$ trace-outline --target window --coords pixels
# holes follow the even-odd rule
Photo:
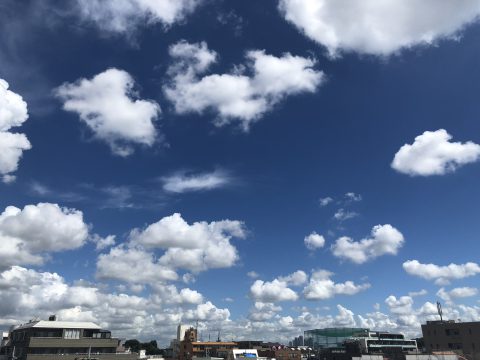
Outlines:
[[[64,336],[65,339],[79,339],[80,337],[80,330],[78,329],[65,329]]]

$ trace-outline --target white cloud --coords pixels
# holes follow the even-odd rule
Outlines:
[[[229,242],[233,237],[244,238],[247,234],[243,223],[239,221],[227,220],[208,222],[195,222],[190,226],[179,214],[175,213],[152,224],[143,229],[134,229],[129,236],[132,244],[139,245],[149,248],[167,249],[158,262],[169,267],[186,269],[195,272],[203,271],[212,268],[223,268],[233,266],[238,259],[238,250]]]
[[[250,289],[250,293],[253,299],[260,302],[267,303],[272,303],[280,301],[294,301],[298,299],[297,293],[288,287],[287,283],[278,279],[274,279],[274,280],[270,282],[266,282],[261,280],[256,280],[253,284]]]
[[[114,235],[109,235],[103,238],[97,234],[93,234],[91,238],[91,241],[95,243],[96,249],[97,250],[103,250],[114,245],[115,245],[116,240],[116,236]]]
[[[56,96],[63,100],[63,108],[67,111],[71,111],[77,113],[82,121],[93,131],[95,137],[108,143],[114,153],[121,156],[127,156],[134,152],[132,143],[148,146],[152,146],[157,138],[157,132],[153,123],[158,117],[160,110],[159,106],[155,101],[138,99],[138,95],[134,90],[134,81],[130,74],[122,70],[111,68],[89,79],[82,78],[73,83],[66,83],[55,89]]]
[[[297,270],[291,274],[281,277],[278,278],[279,281],[284,282],[288,285],[297,286],[299,286],[303,284],[308,280],[308,276],[305,272],[301,270]]]
[[[62,208],[56,204],[43,203],[36,205],[27,205],[22,209],[11,206],[7,207],[0,216],[0,268],[7,268],[12,265],[33,264],[42,264],[46,253],[75,249],[81,247],[86,241],[88,237],[88,226],[83,220],[82,212],[74,209]]]
[[[243,130],[248,131],[251,123],[260,119],[263,115],[288,96],[309,92],[315,92],[324,80],[324,73],[314,70],[315,60],[292,55],[288,52],[281,57],[269,55],[260,50],[248,51],[246,55],[247,61],[246,66],[238,66],[232,73],[206,75],[201,77],[216,60],[217,56],[216,52],[209,50],[205,42],[193,44],[182,41],[170,46],[170,53],[174,63],[169,70],[172,80],[170,84],[164,88],[167,98],[174,104],[176,112],[180,114],[194,112],[200,114],[207,110],[212,110],[218,114],[215,125],[220,126],[239,121]]]
[[[314,271],[307,286],[303,290],[304,295],[307,300],[322,300],[329,299],[337,295],[354,295],[369,288],[370,284],[366,283],[358,285],[351,281],[347,281],[343,283],[336,283],[329,278],[333,275],[331,272],[324,270],[318,270]]]
[[[408,293],[409,296],[412,297],[423,296],[428,294],[428,291],[424,289],[423,289],[419,291],[413,291]]]
[[[190,310],[185,313],[185,318],[189,320],[216,321],[225,321],[229,319],[230,315],[230,311],[227,309],[222,309],[218,308],[213,304],[209,301],[203,304],[199,304],[195,310]]]
[[[413,313],[412,304],[413,306],[413,301],[412,297],[408,296],[401,296],[398,300],[395,296],[391,295],[385,300],[385,302],[388,306],[390,310],[393,314],[406,315],[411,314]]]
[[[77,0],[79,16],[86,21],[92,22],[102,30],[117,33],[124,33],[128,35],[135,31],[137,27],[155,24],[159,23],[164,26],[170,26],[182,20],[194,10],[204,0]]]
[[[456,264],[452,263],[446,266],[439,266],[431,263],[429,264],[423,264],[416,260],[410,260],[403,263],[404,270],[411,275],[417,276],[429,280],[435,280],[435,283],[442,285],[448,284],[452,280],[462,279],[468,277],[476,275],[480,273],[480,267],[477,263],[470,262],[463,264]]]
[[[452,303],[454,299],[461,298],[476,296],[478,294],[478,290],[477,288],[467,287],[463,287],[455,288],[449,291],[445,290],[446,289],[442,287],[442,288],[438,290],[437,295],[438,296],[442,299],[448,303]]]
[[[312,232],[312,233],[305,237],[304,239],[304,243],[307,248],[307,249],[312,250],[316,250],[316,249],[324,247],[325,243],[325,238],[321,235],[317,234],[316,232]]]
[[[268,321],[272,319],[275,315],[283,309],[279,306],[272,303],[267,303],[256,301],[248,316],[250,320],[255,321]]]
[[[404,238],[401,232],[389,224],[379,225],[373,227],[370,238],[366,238],[356,242],[348,237],[340,237],[332,246],[332,251],[335,256],[359,264],[361,264],[380,256],[388,254],[392,255],[396,255],[399,249],[404,244]]]
[[[258,278],[259,276],[259,274],[257,272],[253,271],[249,271],[247,274],[247,276],[253,279]]]
[[[320,198],[319,201],[319,205],[322,207],[326,206],[334,201],[334,199],[330,197],[323,197],[325,198]]]
[[[362,198],[361,194],[357,194],[353,192],[347,192],[346,194],[345,192],[345,197],[347,200],[348,201],[354,202],[358,202],[362,200]]]
[[[341,208],[337,210],[333,217],[334,217],[335,220],[340,221],[344,221],[358,216],[358,213],[357,213],[353,211],[349,211],[342,208]]]
[[[27,105],[21,96],[9,90],[9,84],[4,80],[0,78],[0,174],[4,183],[9,183],[15,180],[15,176],[11,174],[17,170],[19,162],[23,154],[23,151],[31,149],[31,144],[25,135],[21,134],[8,132],[11,128],[21,126],[28,118]]]
[[[445,129],[440,129],[436,131],[426,131],[421,135],[417,136],[413,144],[404,144],[395,155],[394,159],[391,165],[394,170],[413,176],[420,176],[443,175],[450,172],[454,172],[458,168],[466,164],[478,161],[480,157],[480,145],[470,142],[463,143],[459,142],[450,142],[452,137]]]
[[[454,0],[425,0],[420,2],[413,0],[389,0],[380,2],[373,0],[356,1],[352,0],[279,0],[279,9],[285,19],[293,24],[308,37],[326,47],[331,56],[338,55],[340,51],[386,56],[405,48],[409,48],[419,45],[433,45],[440,39],[453,38],[468,24],[476,20],[480,12],[480,4],[475,0],[464,1],[460,4]]]
[[[99,279],[111,279],[134,283],[141,283],[150,284],[172,280],[177,280],[178,277],[175,271],[161,264],[154,258],[153,254],[139,249],[125,247],[121,245],[110,249],[109,253],[105,254],[100,254],[97,261],[97,270],[96,277]]]
[[[231,178],[223,171],[218,170],[210,173],[189,174],[181,173],[162,178],[163,184],[163,189],[168,192],[179,193],[208,190],[224,187],[231,182]]]

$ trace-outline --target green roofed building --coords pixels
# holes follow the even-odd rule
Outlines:
[[[325,328],[323,329],[318,329],[308,330],[304,332],[304,342],[306,346],[310,346],[316,349],[339,348],[344,347],[344,341],[353,337],[358,337],[368,335],[370,329],[364,328]]]

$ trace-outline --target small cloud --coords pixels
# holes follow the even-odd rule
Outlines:
[[[346,194],[345,192],[345,197],[348,201],[357,202],[361,201],[362,200],[362,196],[353,192],[347,192]]]
[[[319,200],[319,204],[321,207],[325,207],[326,206],[334,201],[334,199],[330,197],[323,197],[325,198],[320,198]]]
[[[222,300],[225,302],[234,302],[234,299],[230,297],[227,297]]]
[[[324,247],[325,243],[325,238],[317,233],[316,232],[312,232],[312,233],[305,237],[304,239],[304,243],[307,248],[307,249],[312,250],[316,250],[316,249]]]
[[[423,296],[428,294],[428,291],[424,289],[422,289],[422,290],[414,292],[410,292],[407,294],[411,297]]]
[[[104,238],[100,236],[97,234],[93,234],[90,238],[91,241],[96,244],[96,250],[98,251],[103,250],[116,244],[116,236],[114,235],[108,235],[108,236]]]
[[[338,211],[334,214],[333,218],[336,220],[341,222],[358,216],[359,214],[353,211],[349,211],[342,208],[341,208],[337,210]]]
[[[195,276],[190,273],[185,273],[182,277],[182,281],[187,284],[194,283],[196,280]]]
[[[168,192],[175,193],[180,193],[210,190],[223,187],[232,182],[232,179],[225,171],[217,170],[216,171],[208,173],[189,174],[183,173],[179,173],[166,177],[161,178],[163,185],[163,189]]]
[[[253,279],[258,278],[259,276],[259,274],[258,273],[254,271],[251,271],[247,273],[247,276]]]

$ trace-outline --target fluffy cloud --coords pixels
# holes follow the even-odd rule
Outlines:
[[[388,254],[396,255],[399,249],[404,244],[404,238],[400,231],[389,224],[384,225],[378,225],[373,227],[370,238],[366,238],[356,242],[348,237],[340,237],[332,246],[332,251],[335,256],[359,264],[361,264],[380,256]]]
[[[86,21],[92,22],[98,26],[101,30],[119,33],[129,34],[135,31],[137,27],[144,25],[148,25],[160,23],[164,26],[169,26],[183,19],[195,9],[204,0],[97,0],[77,0],[79,16]]]
[[[8,183],[15,180],[15,176],[11,174],[17,170],[20,159],[22,157],[23,151],[31,149],[31,145],[26,136],[22,134],[8,132],[11,128],[21,126],[28,118],[27,105],[21,96],[9,90],[9,84],[4,80],[0,78],[0,174],[3,182]]]
[[[411,275],[417,276],[429,280],[435,280],[435,284],[443,285],[447,284],[452,280],[462,279],[468,277],[476,275],[480,273],[480,267],[477,263],[470,262],[463,264],[456,264],[452,263],[446,266],[439,266],[431,263],[429,264],[423,264],[416,260],[410,260],[403,263],[404,270]]]
[[[279,0],[279,9],[285,19],[293,24],[308,37],[326,47],[330,55],[335,56],[341,51],[387,56],[404,48],[408,48],[418,45],[430,45],[435,43],[438,39],[455,37],[468,24],[476,20],[480,12],[480,4],[475,0],[468,0],[461,3],[451,0],[442,1],[430,0],[420,2],[413,0],[389,0],[380,2],[373,0],[358,1],[352,0]]]
[[[162,178],[163,184],[163,189],[168,192],[179,193],[198,191],[209,190],[226,186],[232,179],[224,171],[215,171],[210,173],[190,174],[181,173]]]
[[[467,287],[463,287],[455,288],[449,291],[445,290],[443,287],[437,292],[437,296],[438,296],[448,303],[451,303],[454,299],[458,298],[462,298],[475,296],[479,293],[477,288]]]
[[[256,280],[253,284],[250,289],[250,293],[253,299],[260,302],[267,303],[271,303],[281,301],[294,301],[298,299],[297,293],[293,290],[289,288],[287,282],[276,279],[270,282],[266,282],[261,280]]]
[[[83,220],[82,212],[74,209],[62,208],[56,204],[42,203],[37,205],[28,205],[21,209],[11,206],[7,207],[0,216],[0,268],[7,268],[12,265],[31,264],[41,264],[44,260],[43,254],[79,248],[88,240],[88,226]]]
[[[308,277],[306,273],[302,270],[298,270],[294,272],[293,273],[283,277],[279,277],[278,279],[279,281],[287,283],[289,285],[298,286],[303,284],[307,281]]]
[[[162,282],[170,280],[177,280],[178,277],[175,271],[161,264],[155,259],[153,254],[139,249],[129,248],[121,245],[110,249],[109,253],[99,255],[97,262],[97,271],[96,276],[100,279],[111,279],[134,283],[149,283]],[[127,271],[124,269],[130,269]]]
[[[370,284],[367,283],[358,285],[351,281],[347,281],[343,283],[335,283],[329,278],[333,275],[331,272],[324,270],[318,270],[313,273],[308,284],[304,289],[303,294],[307,300],[322,300],[329,299],[337,295],[354,295],[369,288]]]
[[[210,223],[204,222],[196,222],[190,225],[177,213],[164,218],[142,230],[137,228],[130,233],[130,240],[132,244],[154,249],[167,249],[158,262],[164,265],[175,268],[181,268],[196,272],[202,271],[212,268],[223,268],[233,266],[238,259],[237,249],[229,242],[233,238],[243,238],[247,235],[243,222],[230,220],[215,221]]]
[[[256,301],[252,309],[250,310],[249,317],[252,321],[268,321],[272,319],[278,312],[282,310],[282,308],[272,303],[267,303]]]
[[[312,250],[316,250],[316,249],[324,247],[325,243],[325,238],[321,235],[317,234],[316,232],[312,232],[312,233],[304,238],[304,243],[307,248],[307,249]]]
[[[174,105],[177,113],[202,113],[207,110],[212,110],[218,114],[215,125],[220,126],[238,121],[246,132],[253,122],[260,119],[263,115],[288,96],[308,92],[315,92],[324,80],[323,72],[314,70],[315,60],[292,55],[287,53],[280,57],[269,55],[260,50],[248,51],[246,55],[247,61],[246,66],[238,66],[231,73],[206,75],[202,76],[216,60],[217,56],[216,52],[209,50],[205,43],[192,44],[182,41],[170,46],[170,54],[174,62],[169,70],[172,80],[170,84],[164,88],[166,96]]]
[[[160,112],[160,106],[155,101],[137,99],[137,95],[134,89],[134,81],[130,74],[122,70],[111,68],[89,79],[82,78],[73,83],[65,83],[55,90],[56,96],[62,100],[64,109],[78,114],[80,118],[93,132],[95,137],[108,143],[114,153],[121,156],[130,155],[133,151],[132,143],[148,146],[152,146],[157,138],[157,134],[154,123]]]
[[[426,131],[421,135],[417,136],[413,144],[404,144],[395,155],[394,159],[391,165],[394,170],[413,176],[419,176],[442,175],[454,171],[463,165],[477,161],[480,157],[480,145],[470,142],[463,143],[459,142],[449,142],[452,137],[445,129],[440,129],[436,131]]]

